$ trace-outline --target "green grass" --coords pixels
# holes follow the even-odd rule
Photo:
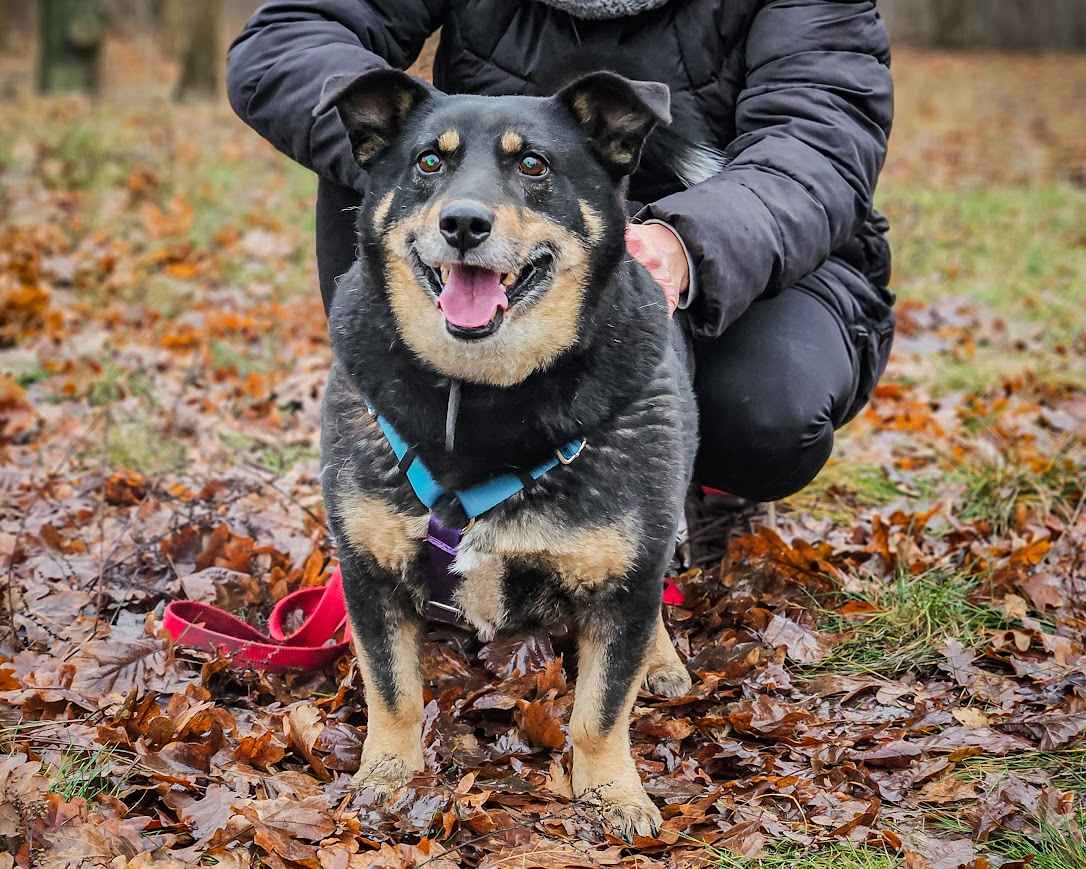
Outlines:
[[[1001,757],[979,756],[964,759],[958,767],[958,775],[971,780],[979,780],[990,774],[1025,774],[1041,772],[1049,774],[1053,786],[1063,790],[1068,790],[1086,799],[1086,744],[1047,752],[1026,752]]]
[[[902,864],[897,857],[884,850],[854,845],[850,843],[835,843],[821,847],[814,851],[785,843],[774,843],[765,850],[761,856],[754,858],[742,857],[713,848],[716,869],[895,869]]]
[[[1016,510],[1021,506],[1037,508],[1044,515],[1060,509],[1070,515],[1082,497],[1082,468],[1070,455],[1058,455],[1043,469],[1035,470],[1019,457],[1008,455],[995,460],[980,460],[959,465],[952,469],[950,477],[964,487],[961,504],[957,512],[958,518],[966,522],[987,521],[996,535],[1003,535],[1014,526]]]
[[[934,302],[964,296],[984,302],[1003,314],[1045,326],[1047,340],[1064,341],[1081,331],[1081,312],[1086,304],[1086,249],[1081,228],[1086,224],[1086,193],[1067,183],[1036,187],[976,187],[941,189],[888,185],[880,191],[879,204],[890,216],[895,265],[894,287],[905,297]]]
[[[132,469],[149,476],[181,469],[187,462],[187,451],[183,443],[166,437],[146,420],[138,419],[127,419],[111,424],[107,429],[104,446],[105,458],[112,467],[122,467]]]
[[[18,384],[25,389],[39,382],[46,380],[52,375],[39,367],[33,367],[16,374],[15,379]]]
[[[118,758],[111,749],[85,749],[72,747],[62,752],[58,761],[49,774],[50,779],[49,790],[61,796],[67,801],[80,797],[90,802],[100,795],[118,796],[124,791],[128,776],[123,760]]]
[[[153,381],[144,370],[133,371],[122,367],[107,359],[103,364],[101,375],[89,385],[87,399],[90,405],[96,407],[107,405],[130,396],[138,396],[151,403],[154,391]]]
[[[1054,826],[1047,823],[1040,824],[1038,830],[1029,834],[1013,832],[1002,834],[993,843],[993,849],[1004,857],[1015,860],[1023,860],[1031,858],[1030,869],[1085,869],[1086,861],[1086,813],[1081,811],[1073,818],[1068,820],[1066,825]]]
[[[110,124],[91,120],[56,125],[51,127],[55,134],[45,142],[42,177],[48,185],[61,189],[71,189],[103,191],[121,184],[129,171],[132,156],[120,142],[115,129]]]
[[[996,611],[974,603],[969,599],[977,580],[949,570],[935,570],[913,577],[901,571],[893,581],[851,598],[869,603],[877,609],[864,619],[847,619],[831,611],[824,611],[819,628],[845,637],[815,669],[820,671],[875,674],[891,678],[908,671],[929,668],[942,658],[941,648],[949,639],[956,639],[968,648],[980,641],[983,631],[1002,624],[1002,616]]]
[[[277,444],[253,438],[242,433],[230,430],[221,430],[218,437],[227,448],[243,456],[255,466],[276,475],[280,475],[290,470],[297,462],[305,460],[316,460],[319,456],[319,450],[313,445],[303,443],[287,444]]]
[[[1044,382],[1086,389],[1086,371],[1068,365],[1053,352],[1038,352],[1037,344],[1050,351],[1081,338],[1084,330],[1081,314],[1086,302],[1086,192],[1067,183],[1030,187],[971,187],[943,189],[889,183],[880,191],[879,205],[890,217],[894,264],[893,287],[901,299],[916,299],[952,310],[951,302],[967,298],[1003,318],[1008,329],[1005,338],[989,343],[982,333],[972,355],[965,359],[949,353],[935,354],[929,361],[933,368],[926,377],[936,394],[989,390],[1004,378],[1030,372]],[[1025,345],[1015,347],[1012,338],[1028,338]]]
[[[210,342],[210,360],[212,368],[230,371],[237,376],[245,376],[251,373],[262,373],[270,370],[273,359],[270,355],[263,358],[259,355],[249,352],[252,348],[240,348],[228,342],[216,339]]]
[[[990,856],[998,855],[1001,862],[1009,860],[1029,860],[1030,869],[1086,869],[1086,810],[1079,808],[1072,817],[1061,819],[1055,824],[1035,818],[1027,818],[1028,826],[1022,831],[999,828],[993,833],[988,841],[978,846],[977,850]],[[931,813],[931,819],[942,829],[957,836],[970,836],[971,831],[967,824],[956,814],[943,811]]]
[[[934,481],[917,474],[910,476],[908,488],[890,478],[883,467],[869,462],[831,459],[815,480],[800,492],[789,498],[789,505],[796,509],[840,522],[850,522],[858,509],[879,508],[903,499],[929,499],[938,495],[938,488]]]

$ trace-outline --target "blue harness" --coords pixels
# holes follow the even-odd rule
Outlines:
[[[464,624],[461,610],[454,604],[453,595],[463,577],[451,570],[463,533],[475,519],[501,504],[560,465],[569,465],[579,457],[588,443],[584,437],[571,440],[554,451],[554,456],[527,471],[501,473],[473,486],[452,492],[469,521],[464,529],[449,528],[431,512],[427,532],[428,566],[424,576],[429,591],[428,614],[434,620],[460,625]],[[429,509],[448,491],[435,480],[429,469],[384,416],[376,415],[377,422],[404,475],[420,502]]]

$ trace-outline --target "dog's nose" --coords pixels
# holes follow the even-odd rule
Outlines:
[[[450,203],[441,210],[439,221],[439,228],[446,241],[463,254],[481,244],[490,234],[493,226],[494,212],[482,204],[471,200],[459,200]]]

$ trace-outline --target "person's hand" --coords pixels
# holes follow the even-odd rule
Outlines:
[[[626,245],[631,255],[641,263],[661,287],[667,302],[669,316],[674,313],[682,293],[688,289],[690,279],[686,254],[681,243],[675,233],[667,227],[659,224],[629,224],[626,230]]]

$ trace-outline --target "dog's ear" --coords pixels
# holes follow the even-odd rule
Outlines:
[[[645,138],[657,123],[670,124],[670,91],[665,84],[630,80],[611,72],[596,72],[580,78],[559,91],[554,97],[569,109],[587,135],[597,155],[611,171],[620,176],[632,174],[637,167]]]
[[[363,166],[372,159],[396,137],[410,113],[418,106],[430,98],[431,94],[423,84],[400,70],[380,69],[357,75],[333,75],[325,81],[320,99],[313,113],[317,116],[332,108],[336,108],[349,135],[356,160]]]

